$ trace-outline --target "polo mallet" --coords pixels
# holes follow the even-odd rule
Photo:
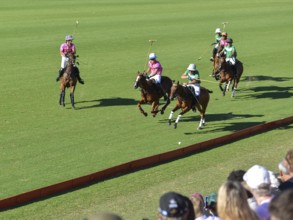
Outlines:
[[[204,54],[205,56],[206,52],[211,48],[207,47],[203,52],[199,58],[196,60],[201,60],[203,56]]]
[[[75,26],[72,36],[74,36],[77,30],[77,29],[79,22],[80,21],[76,20],[75,25]]]
[[[227,22],[222,22],[223,28],[223,33],[225,29],[227,24],[229,23]]]
[[[152,45],[154,45],[152,44],[158,40],[149,40],[150,45],[148,50],[147,57],[147,61],[146,59],[144,70],[146,70],[147,65],[148,61],[148,57],[150,53]]]

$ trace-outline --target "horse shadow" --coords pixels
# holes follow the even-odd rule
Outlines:
[[[214,132],[219,132],[228,131],[233,132],[241,130],[258,125],[266,123],[265,121],[261,122],[242,122],[228,123],[219,125],[220,127],[213,129],[196,131],[194,132],[186,132],[183,134],[188,135],[192,135],[201,133],[202,134]],[[291,125],[286,125],[279,128],[277,129],[283,129],[288,130],[293,128],[293,126]]]
[[[265,116],[261,114],[260,115],[246,114],[234,114],[231,112],[227,113],[217,114],[208,114],[206,115],[206,119],[207,123],[214,122],[224,121],[232,119],[246,118],[244,119],[257,117],[261,117]],[[185,122],[195,122],[197,123],[200,119],[200,115],[199,115],[196,113],[194,113],[198,115],[189,116],[185,116],[180,119],[180,123]],[[168,123],[168,119],[162,119],[158,121],[160,122],[158,123]]]
[[[78,110],[94,108],[103,107],[116,106],[120,106],[137,105],[138,100],[127,98],[114,97],[116,98],[105,98],[93,100],[88,100],[76,102],[76,104],[80,104],[89,103],[89,105],[87,106],[83,106],[75,108]]]
[[[270,81],[274,81],[279,82],[288,81],[293,79],[292,77],[277,77],[267,76],[261,75],[257,75],[255,76],[243,76],[242,79],[244,81],[266,81],[264,80]]]
[[[243,91],[251,91],[255,93],[253,94],[246,94],[248,95],[243,94],[240,96],[246,99],[266,98],[277,99],[291,98],[293,95],[293,93],[289,91],[292,90],[293,90],[293,87],[288,87],[270,86],[263,86],[259,87],[254,87],[246,89],[243,89]]]

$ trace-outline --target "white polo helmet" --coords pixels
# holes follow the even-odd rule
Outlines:
[[[187,70],[191,71],[195,71],[196,69],[196,65],[194,64],[190,64],[187,69]]]
[[[156,58],[156,54],[154,53],[150,53],[149,56],[149,60],[157,59]]]
[[[215,33],[221,33],[221,29],[220,28],[216,28]]]

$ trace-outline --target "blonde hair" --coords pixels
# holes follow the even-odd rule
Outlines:
[[[217,206],[218,216],[219,216],[221,220],[236,220],[234,219],[241,220],[258,220],[257,214],[253,212],[250,208],[247,201],[247,195],[241,183],[234,181],[227,181],[219,188],[217,200]]]
[[[290,172],[293,172],[293,150],[292,149],[288,151],[285,157],[285,159],[288,164]]]
[[[190,199],[193,205],[194,210],[195,214],[196,217],[200,217],[200,216],[204,215],[204,201],[201,195],[197,194],[193,194]]]

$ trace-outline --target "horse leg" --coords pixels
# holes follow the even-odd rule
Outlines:
[[[232,86],[232,93],[231,97],[234,97],[235,95],[236,90],[237,86],[237,83],[235,79]]]
[[[147,113],[142,109],[141,105],[145,103],[146,103],[145,100],[146,99],[141,99],[143,100],[139,101],[137,105],[141,113],[145,116],[147,116]]]
[[[64,108],[65,106],[65,90],[62,90],[60,96],[60,102],[59,100],[60,106],[61,104]]]
[[[75,109],[74,102],[74,93],[70,93],[70,97],[72,106],[72,109]]]
[[[151,112],[153,115],[154,118],[159,111],[158,109],[159,107],[159,100],[154,100],[152,104]]]
[[[229,91],[229,87],[230,87],[231,80],[229,80],[226,86],[226,91]]]
[[[186,106],[179,115],[178,115],[176,120],[174,124],[174,128],[176,129],[177,127],[177,123],[178,125],[179,121],[183,115],[191,109],[191,106]]]
[[[168,120],[169,127],[171,125],[171,121],[173,116],[173,113],[179,109],[180,109],[180,105],[178,103],[172,111],[171,110]]]
[[[223,91],[222,84],[223,83],[219,83],[219,87],[221,91]]]
[[[74,93],[75,87],[72,87],[71,89],[70,96],[72,107],[72,109],[75,109],[74,97]]]
[[[170,103],[170,101],[169,96],[166,103],[164,106],[163,106],[161,110],[161,114],[164,114],[164,112],[167,107]]]

